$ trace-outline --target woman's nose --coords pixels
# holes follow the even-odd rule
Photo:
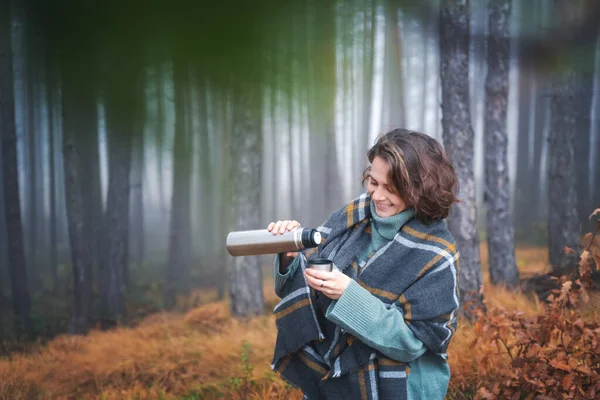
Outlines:
[[[380,188],[381,187],[377,187],[373,192],[371,195],[371,197],[375,200],[383,200],[385,197],[383,193],[379,190]]]

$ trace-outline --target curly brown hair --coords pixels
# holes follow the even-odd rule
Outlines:
[[[405,129],[396,129],[378,137],[373,147],[366,153],[370,163],[378,156],[387,162],[390,167],[390,178],[395,189],[408,207],[413,207],[418,219],[427,223],[435,220],[447,218],[450,208],[454,203],[459,201],[455,194],[458,190],[458,181],[453,167],[440,143],[433,138],[425,134]],[[363,171],[363,185],[370,175],[370,166]]]

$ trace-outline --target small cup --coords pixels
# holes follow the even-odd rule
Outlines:
[[[327,272],[331,272],[333,269],[333,263],[331,260],[327,259],[319,259],[312,261],[308,261],[307,269],[308,268],[310,268],[318,270]]]

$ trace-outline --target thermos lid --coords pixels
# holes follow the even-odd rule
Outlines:
[[[317,245],[321,243],[321,239],[322,239],[320,232],[316,231],[313,237],[315,244],[317,244]]]

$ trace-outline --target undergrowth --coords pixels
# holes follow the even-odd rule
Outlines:
[[[140,399],[190,400],[201,399],[251,399],[300,400],[302,395],[283,381],[271,371],[270,366],[276,335],[274,319],[269,315],[244,321],[231,318],[227,301],[204,304],[185,313],[155,313],[143,319],[134,327],[121,327],[107,332],[95,330],[85,337],[61,335],[27,353],[14,354],[9,358],[0,359],[0,400],[92,399],[115,400]],[[547,305],[531,299],[527,295],[491,285],[485,272],[485,295],[487,312],[481,312],[476,324],[461,321],[448,351],[452,376],[447,400],[523,398],[532,395],[544,395],[550,398],[579,398],[599,393],[593,382],[598,381],[598,339],[599,335],[597,319],[581,317],[580,308],[586,297],[586,268],[580,268],[580,276],[562,279],[561,288]],[[546,249],[516,249],[520,271],[544,271],[547,264]],[[272,290],[272,281],[265,281],[265,300],[271,309],[278,300]],[[600,258],[591,250],[582,255],[582,262],[590,271]]]

